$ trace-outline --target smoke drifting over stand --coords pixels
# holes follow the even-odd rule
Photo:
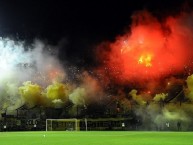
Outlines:
[[[40,40],[35,40],[32,44],[28,44],[24,41],[18,41],[8,38],[0,38],[0,108],[2,112],[8,110],[15,110],[23,105],[30,107],[38,106],[54,108],[63,108],[69,103],[72,110],[76,107],[82,107],[88,111],[94,108],[100,107],[105,111],[112,109],[114,106],[115,114],[124,113],[128,115],[132,111],[145,125],[143,129],[155,129],[155,125],[160,131],[165,122],[184,122],[187,128],[193,128],[191,124],[193,109],[193,75],[193,27],[192,29],[193,12],[183,12],[176,15],[168,16],[162,20],[158,19],[147,11],[138,11],[133,14],[131,25],[127,27],[128,31],[115,37],[114,41],[109,42],[105,41],[96,45],[95,48],[91,48],[93,53],[88,55],[95,56],[96,60],[88,63],[84,60],[80,60],[86,66],[75,66],[68,62],[66,66],[59,60],[57,51],[60,47],[50,45]],[[62,60],[67,61],[64,55]],[[78,51],[73,53],[78,54]]]
[[[1,58],[0,64],[1,72],[0,70],[1,78],[1,100],[1,105],[4,109],[10,107],[15,109],[27,102],[32,105],[35,102],[42,102],[40,97],[41,93],[41,87],[45,87],[55,81],[61,81],[65,78],[65,73],[62,67],[57,59],[48,52],[45,52],[45,47],[51,47],[39,41],[35,41],[33,45],[27,46],[25,42],[15,41],[8,38],[1,38],[0,42],[1,44],[1,54],[0,58]],[[36,85],[36,83],[39,84],[40,85]]]
[[[151,78],[155,78],[166,77],[164,76],[186,73],[190,74],[192,69],[192,41],[192,31],[192,27],[191,20],[193,16],[192,13],[182,13],[178,16],[173,17],[169,16],[164,22],[160,22],[147,11],[141,11],[143,12],[138,12],[132,16],[133,22],[131,26],[131,31],[121,36],[118,36],[115,42],[109,44],[107,43],[100,46],[98,51],[100,51],[98,56],[101,61],[108,70],[106,70],[112,77],[116,78],[115,81],[128,81],[128,82],[133,80],[138,81],[147,79]]]
[[[187,123],[193,118],[191,116],[192,112],[191,89],[191,77],[193,66],[193,55],[192,51],[193,45],[193,32],[192,25],[193,13],[187,13],[183,12],[175,16],[168,16],[164,21],[160,21],[149,12],[147,11],[141,11],[135,13],[132,17],[131,29],[123,35],[118,36],[114,42],[104,42],[96,48],[97,60],[101,65],[96,70],[101,78],[108,79],[107,84],[114,87],[110,89],[127,89],[131,91],[129,93],[125,92],[125,97],[129,103],[128,108],[134,109],[136,114],[142,117],[143,122],[146,122],[146,129],[151,129],[156,126],[159,128],[163,128],[165,122],[186,122],[188,128],[192,125]],[[126,99],[120,99],[122,104],[126,104]],[[129,100],[128,96],[131,96]],[[136,106],[133,104],[139,104]]]
[[[1,54],[0,66],[1,70],[0,72],[1,76],[0,80],[1,96],[1,111],[11,110],[15,110],[23,105],[27,105],[30,108],[35,106],[39,106],[55,108],[60,108],[64,107],[66,103],[71,102],[75,105],[84,106],[94,102],[99,102],[104,95],[103,91],[98,81],[93,78],[89,73],[83,70],[82,72],[74,71],[79,73],[70,74],[75,76],[71,78],[76,78],[76,81],[69,79],[72,77],[69,77],[64,66],[60,64],[59,60],[57,58],[57,54],[53,54],[51,49],[56,49],[56,47],[47,44],[41,41],[37,40],[32,44],[30,45],[25,44],[25,42],[15,41],[8,38],[1,38],[0,44]]]

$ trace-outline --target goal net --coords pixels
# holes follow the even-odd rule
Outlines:
[[[80,130],[79,123],[80,121],[77,119],[46,119],[46,131],[78,131]]]

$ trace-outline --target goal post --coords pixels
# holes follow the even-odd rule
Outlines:
[[[79,131],[80,129],[80,120],[76,119],[77,118],[74,118],[70,119],[46,119],[46,131]]]

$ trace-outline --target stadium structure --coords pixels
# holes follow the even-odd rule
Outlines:
[[[105,131],[103,130],[109,131],[113,131],[113,130],[117,131],[134,130],[144,130],[167,131],[169,130],[174,131],[178,131],[182,130],[180,121],[176,121],[166,120],[162,122],[159,126],[152,121],[147,119],[142,118],[142,116],[136,114],[136,109],[140,106],[135,102],[131,103],[131,108],[127,110],[121,106],[119,100],[113,100],[104,105],[96,105],[98,104],[87,106],[75,106],[75,108],[71,102],[62,107],[57,108],[40,106],[34,106],[30,108],[26,105],[24,105],[14,110],[14,113],[6,110],[1,114],[0,127],[0,131]],[[175,100],[180,98],[181,101],[178,101],[179,104],[186,103],[183,98],[184,96],[183,91],[178,91],[175,97],[169,97],[165,100],[161,100],[158,102],[147,102],[144,109],[146,109],[149,105],[154,103],[162,109],[165,105],[171,103],[175,103]],[[72,114],[72,107],[74,112]]]
[[[77,106],[76,111],[77,111],[75,115],[72,115],[68,113],[68,105],[67,108],[47,108],[39,106],[35,106],[31,108],[26,107],[26,105],[25,105],[15,110],[16,114],[12,115],[13,114],[9,112],[5,112],[1,114],[2,117],[0,121],[1,128],[0,129],[2,131],[29,131],[42,130],[50,131],[79,130],[133,130],[137,129],[137,126],[140,125],[137,119],[132,113],[128,114],[123,114],[118,111],[119,108],[115,108],[114,112],[109,112],[110,110],[109,109],[104,112],[100,112],[99,111],[101,109],[97,110],[95,110],[99,112],[94,112],[91,114],[87,113],[85,108],[82,108]],[[104,109],[101,108],[102,111],[104,111]]]

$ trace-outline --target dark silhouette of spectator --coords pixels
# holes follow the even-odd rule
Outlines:
[[[177,122],[177,128],[179,132],[181,129],[181,122]]]

